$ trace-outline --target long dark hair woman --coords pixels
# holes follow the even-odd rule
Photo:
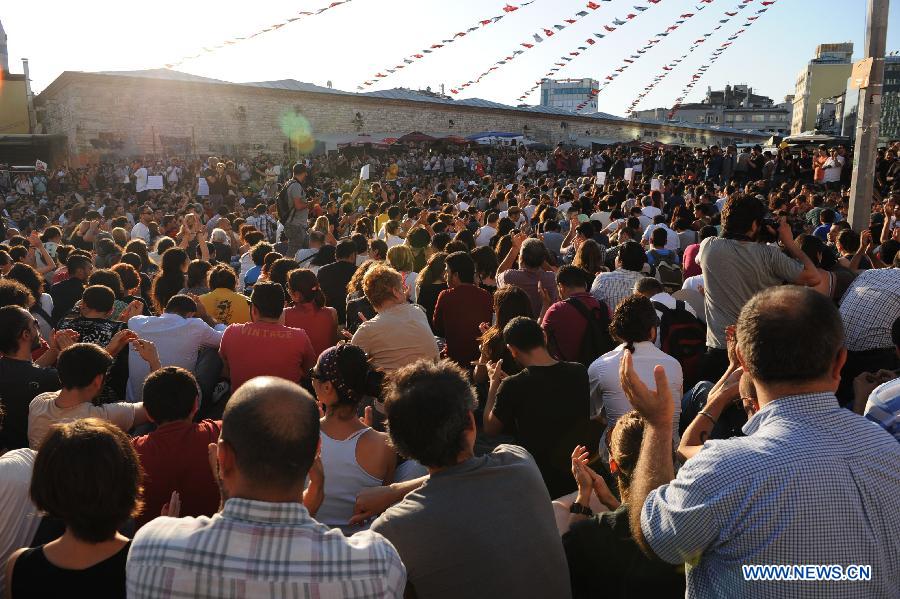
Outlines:
[[[166,250],[162,257],[161,264],[161,269],[153,280],[151,291],[151,295],[154,308],[157,313],[163,313],[168,300],[185,287],[186,279],[185,275],[190,263],[186,252],[183,248],[174,247]]]
[[[498,290],[493,296],[496,324],[492,326],[482,322],[481,355],[475,366],[473,377],[476,383],[482,383],[487,381],[488,375],[486,366],[488,362],[496,362],[499,358],[503,360],[502,369],[508,376],[520,372],[521,367],[512,356],[503,340],[503,329],[512,319],[521,316],[533,318],[533,310],[529,297],[521,288],[514,286],[508,286]]]

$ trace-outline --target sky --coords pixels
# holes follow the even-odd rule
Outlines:
[[[138,5],[92,0],[77,2],[50,0],[41,4],[41,18],[36,18],[32,3],[11,0],[0,4],[0,19],[8,35],[11,71],[21,73],[21,57],[29,58],[33,89],[38,93],[64,71],[109,71],[157,68],[232,37],[244,36],[293,16],[298,11],[320,9],[331,0],[188,1],[160,0]],[[505,0],[353,0],[317,16],[298,20],[279,29],[180,65],[178,71],[235,82],[293,79],[351,91],[375,73],[401,63],[404,58],[502,13]],[[560,77],[603,79],[658,32],[664,30],[687,11],[696,14],[640,58],[599,95],[599,111],[622,115],[636,95],[669,61],[684,54],[693,41],[712,29],[743,0],[714,0],[697,13],[698,0],[662,0],[655,5],[643,0],[595,0],[602,7],[516,58],[455,98],[483,98],[511,105],[555,63],[613,20],[634,12],[638,16],[593,45],[556,74]],[[796,76],[821,43],[853,41],[855,59],[862,58],[867,0],[777,0],[711,67],[685,101],[701,101],[708,86],[719,90],[726,84],[746,84],[777,101],[793,91]],[[500,21],[478,30],[366,89],[455,87],[485,71],[545,27],[551,27],[585,8],[587,0],[537,0],[531,5],[508,14]],[[744,22],[738,17],[754,15],[762,0],[755,0],[671,72],[637,108],[670,107],[697,67],[707,62],[711,52]],[[900,50],[900,2],[893,3],[889,17],[887,51]],[[533,92],[525,103],[538,104],[540,94]],[[635,11],[634,5],[650,7],[644,12]]]

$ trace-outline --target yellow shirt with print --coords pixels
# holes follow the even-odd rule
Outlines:
[[[223,288],[217,288],[210,292],[200,296],[200,300],[209,315],[217,321],[226,325],[250,322],[251,318],[249,302],[246,297],[234,291]]]

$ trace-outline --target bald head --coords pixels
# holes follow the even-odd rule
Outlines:
[[[244,478],[266,489],[287,489],[303,483],[315,457],[319,440],[319,414],[315,403],[310,394],[295,383],[277,377],[257,377],[243,384],[229,400],[222,419],[222,439],[231,446],[237,467]]]
[[[755,295],[742,309],[737,325],[737,345],[747,371],[755,381],[768,384],[793,383],[805,383],[819,380],[828,375],[841,349],[843,342],[843,326],[838,311],[831,299],[808,288],[790,285],[770,288]]]

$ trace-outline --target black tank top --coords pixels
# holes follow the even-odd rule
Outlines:
[[[29,549],[22,553],[16,560],[12,574],[11,594],[14,599],[50,597],[80,596],[101,599],[126,598],[125,570],[127,557],[131,542],[129,541],[121,550],[112,556],[88,568],[81,570],[72,570],[60,568],[50,563],[46,558],[42,546]]]

